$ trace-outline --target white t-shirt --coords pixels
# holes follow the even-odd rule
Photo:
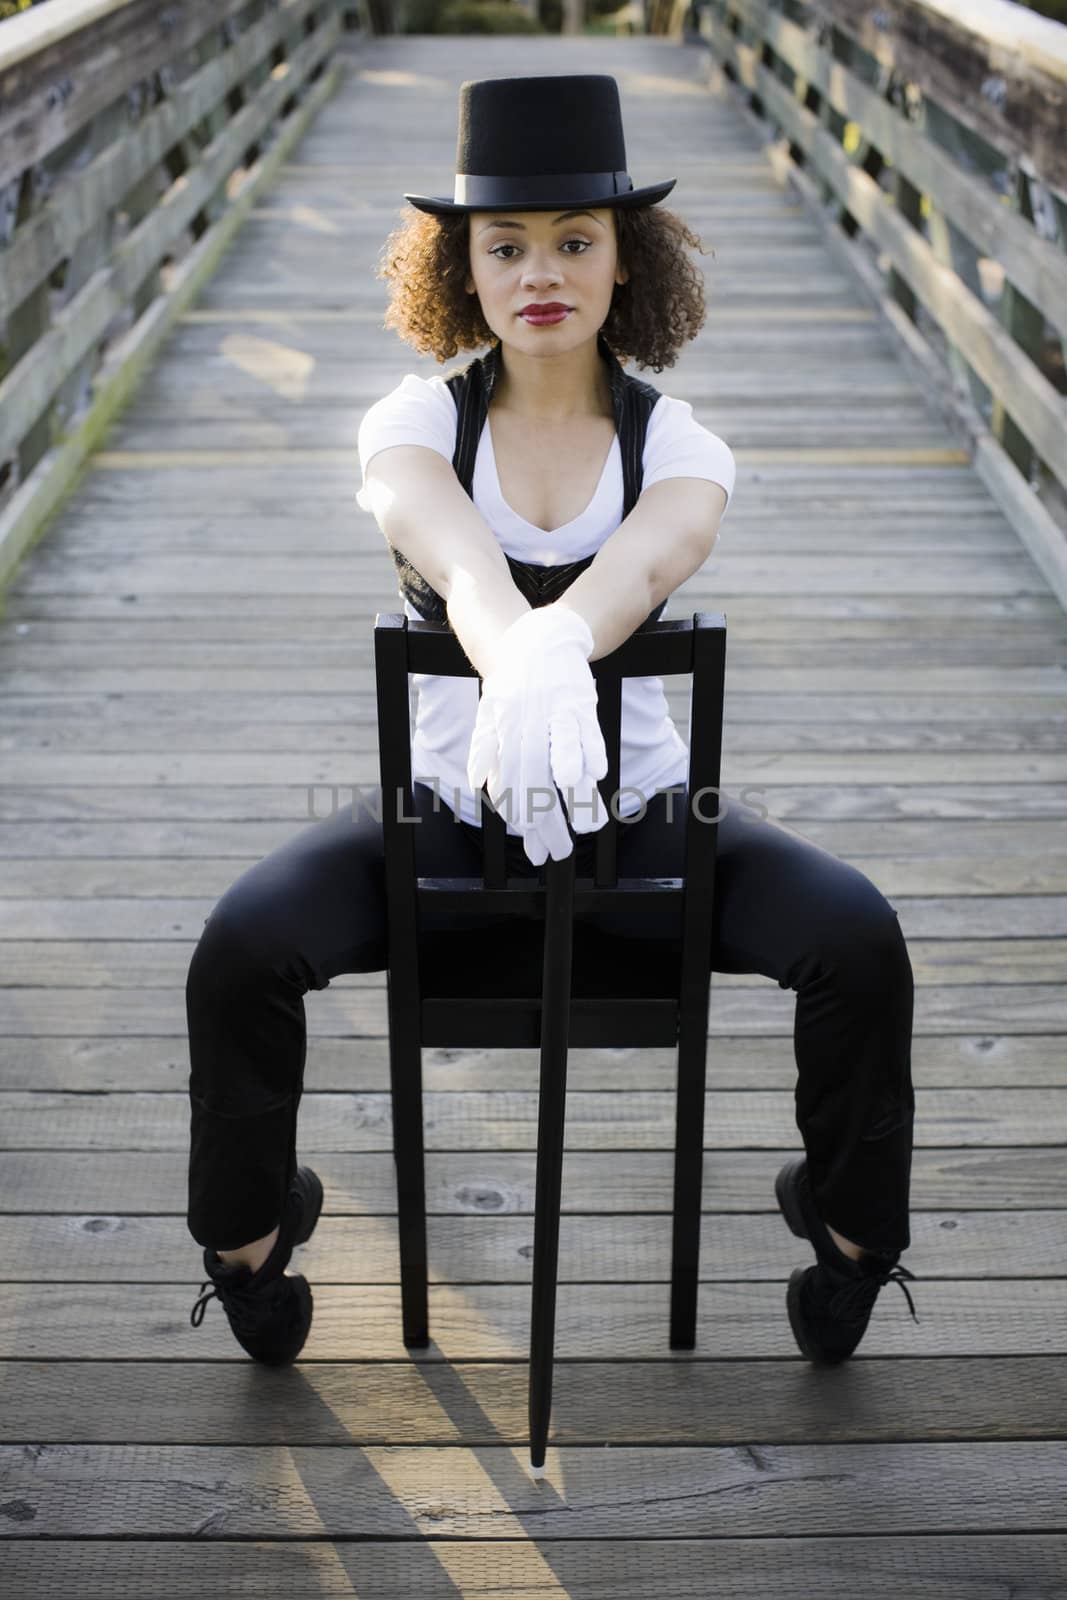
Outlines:
[[[479,438],[472,485],[474,504],[493,531],[504,553],[522,562],[552,567],[578,561],[595,553],[622,523],[624,493],[621,448],[616,434],[592,499],[576,519],[547,533],[521,518],[502,498],[488,419]],[[438,787],[441,799],[458,817],[480,826],[480,811],[465,775],[478,704],[478,679],[413,673],[418,695],[412,746],[412,778]],[[620,792],[616,813],[631,817],[653,798],[657,789],[686,781],[689,751],[671,719],[661,677],[624,678],[621,693]],[[370,511],[365,475],[368,463],[378,451],[398,444],[420,444],[435,449],[451,463],[456,446],[457,406],[444,377],[407,374],[398,386],[367,409],[358,431],[358,451],[364,478],[356,503]],[[695,420],[690,403],[661,394],[650,415],[644,444],[642,489],[670,477],[699,477],[720,484],[730,499],[735,481],[735,459],[724,441]],[[425,620],[406,597],[403,606],[408,619]],[[508,821],[507,832],[517,836],[520,830]]]

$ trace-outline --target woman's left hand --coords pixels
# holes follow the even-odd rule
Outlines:
[[[587,661],[595,645],[588,624],[577,612],[556,603],[525,612],[498,640],[480,700],[468,765],[468,780],[476,791],[489,780],[491,797],[517,786],[520,805],[519,828],[539,831],[556,859],[570,853],[571,841],[554,792],[550,817],[542,806],[533,813],[531,789],[561,788],[575,833],[597,831],[608,819],[596,783],[607,773],[607,754],[597,715],[597,692]]]

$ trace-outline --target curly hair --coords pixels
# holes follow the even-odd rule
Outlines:
[[[611,208],[615,221],[618,256],[630,273],[626,283],[616,285],[601,335],[620,362],[630,360],[657,373],[675,364],[682,345],[696,336],[706,320],[703,275],[685,254],[685,245],[706,252],[698,235],[676,214],[658,204],[635,208]],[[412,207],[386,239],[377,275],[392,285],[383,325],[394,329],[403,341],[443,363],[463,351],[501,342],[485,321],[477,295],[466,292],[465,281],[470,271],[468,213],[434,214]]]

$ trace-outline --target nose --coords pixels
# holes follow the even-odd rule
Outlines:
[[[527,256],[527,266],[523,276],[523,281],[532,285],[546,283],[559,283],[561,274],[558,265],[552,257],[547,257],[538,262],[535,252]]]

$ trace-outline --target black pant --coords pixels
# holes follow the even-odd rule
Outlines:
[[[894,1254],[909,1247],[909,1193],[914,1107],[910,1060],[913,1007],[913,972],[895,910],[863,872],[732,800],[724,790],[719,804],[712,970],[722,973],[760,973],[795,991],[796,1116],[821,1217],[845,1237],[872,1251]],[[277,1225],[296,1164],[296,1125],[306,1054],[305,994],[343,973],[383,970],[386,965],[383,847],[378,789],[297,833],[234,880],[213,909],[191,959],[186,990],[190,1053],[191,1136],[188,1227],[197,1242],[227,1251],[266,1235]],[[620,824],[619,876],[683,876],[685,788],[654,795],[642,817]],[[414,784],[416,869],[421,876],[479,875],[481,867],[480,829],[457,820],[428,786]],[[647,911],[629,928],[620,912],[582,919],[615,932],[653,936],[675,932],[651,927]],[[517,840],[509,839],[509,871],[537,875]],[[595,835],[580,835],[575,867],[587,874]]]

